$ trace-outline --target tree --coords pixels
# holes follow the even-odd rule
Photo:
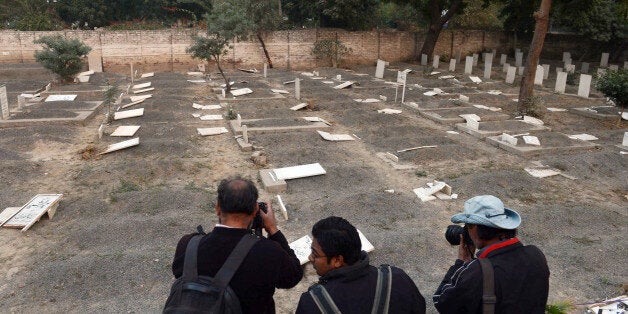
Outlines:
[[[281,9],[281,3],[274,0],[249,0],[248,11],[249,18],[253,23],[251,31],[254,32],[262,47],[265,57],[270,68],[273,68],[273,64],[263,39],[264,34],[269,31],[274,30],[278,27],[282,20]]]
[[[0,3],[0,21],[3,25],[13,29],[25,31],[44,31],[61,29],[56,16],[52,5],[44,1],[34,0],[2,0]]]
[[[221,57],[227,53],[229,48],[229,41],[233,39],[240,39],[247,35],[253,27],[252,21],[248,20],[247,13],[246,0],[225,0],[214,3],[211,13],[206,15],[207,31],[207,37],[203,37],[197,36],[193,37],[193,45],[185,50],[193,55],[192,57],[210,62],[214,60],[222,77],[225,81],[227,93],[231,88],[229,80],[225,74],[220,64]]]
[[[536,23],[534,34],[526,60],[525,70],[520,87],[517,110],[519,114],[525,114],[526,108],[524,108],[523,104],[530,101],[533,96],[534,78],[547,31],[549,23],[549,18],[551,6],[551,0],[542,0],[539,10],[533,14],[536,21]]]
[[[316,41],[312,50],[312,54],[319,59],[328,59],[335,69],[342,57],[351,51],[351,49],[347,47],[339,40],[337,38],[333,39],[328,39]]]
[[[352,30],[363,30],[376,25],[377,20],[373,18],[373,12],[377,12],[379,0],[321,0],[317,1],[305,0],[284,0],[283,5],[289,21],[297,26],[313,25],[323,27],[334,27]]]
[[[34,41],[34,43],[44,45],[43,50],[34,52],[37,62],[41,63],[43,67],[50,70],[61,78],[65,82],[71,81],[75,75],[81,71],[83,64],[83,58],[91,51],[90,47],[86,45],[78,39],[67,39],[59,35],[54,36],[44,36]]]
[[[595,87],[622,109],[621,115],[623,115],[628,104],[628,70],[622,68],[616,71],[609,71],[605,74],[599,77]]]

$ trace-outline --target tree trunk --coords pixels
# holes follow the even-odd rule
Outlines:
[[[447,11],[444,15],[441,15],[440,2],[441,0],[430,0],[429,4],[431,17],[430,26],[425,40],[421,50],[420,54],[425,54],[430,58],[433,54],[434,50],[440,34],[445,24],[456,12],[460,7],[462,3],[462,0],[454,0],[451,4]]]
[[[269,68],[273,68],[273,65],[270,57],[264,42],[262,36],[260,32],[259,32],[256,34],[258,39],[259,40],[266,58]]]
[[[218,56],[214,56],[218,69],[225,82],[226,87],[225,89],[225,93],[227,94],[230,92],[231,88],[231,86],[228,77],[227,78],[223,70],[220,65],[220,57]]]
[[[529,50],[525,65],[525,69],[520,89],[517,108],[518,114],[524,115],[528,108],[525,104],[531,104],[530,99],[533,95],[534,80],[538,63],[547,31],[549,22],[549,17],[551,5],[551,0],[542,0],[541,5],[538,11],[534,13],[536,24],[533,38]]]

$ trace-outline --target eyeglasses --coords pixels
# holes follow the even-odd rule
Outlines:
[[[328,257],[325,255],[318,255],[312,248],[310,256],[314,259],[325,257]]]

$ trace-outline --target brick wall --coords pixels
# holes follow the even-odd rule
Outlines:
[[[34,62],[34,52],[41,47],[32,42],[43,35],[61,34],[69,38],[78,38],[91,47],[95,53],[101,53],[104,71],[126,71],[131,62],[142,67],[143,71],[162,70],[183,70],[194,69],[199,60],[194,60],[184,51],[191,43],[192,34],[201,34],[196,30],[168,30],[151,31],[79,31],[35,32],[0,31],[0,63]],[[275,66],[280,68],[301,69],[329,65],[323,60],[316,60],[311,53],[314,41],[329,38],[337,38],[352,50],[344,59],[345,65],[374,63],[377,58],[389,61],[402,61],[412,59],[420,50],[426,34],[388,30],[353,32],[337,29],[305,29],[303,30],[280,31],[264,34],[264,40],[268,51]],[[446,30],[441,33],[434,54],[453,57],[459,49],[463,57],[468,54],[495,49],[500,53],[513,51],[512,42],[504,32],[496,32],[461,30],[452,31]],[[232,48],[224,59],[226,67],[254,67],[261,68],[265,60],[264,54],[256,37],[247,40],[234,42]],[[573,46],[573,39],[548,37],[545,47],[548,51],[571,49],[573,53],[582,50],[583,41],[578,41],[578,46]]]

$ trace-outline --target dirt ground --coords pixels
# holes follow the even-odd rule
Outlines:
[[[524,217],[518,234],[523,243],[536,245],[544,251],[551,270],[549,302],[569,301],[578,304],[596,301],[622,294],[621,285],[627,283],[628,159],[618,146],[628,128],[625,121],[595,119],[568,112],[549,112],[545,107],[570,108],[605,105],[600,93],[594,91],[590,99],[552,93],[555,73],[536,92],[543,121],[555,132],[570,134],[588,133],[598,137],[596,148],[523,159],[462,132],[452,135],[453,124],[440,124],[422,117],[418,110],[469,106],[453,100],[462,92],[475,104],[501,107],[504,114],[514,114],[518,88],[503,83],[504,73],[496,69],[491,80],[478,85],[456,71],[457,82],[426,75],[420,65],[396,63],[390,69],[412,68],[404,100],[418,104],[418,109],[395,101],[395,86],[374,79],[375,65],[350,69],[318,68],[321,81],[300,75],[300,71],[270,69],[268,77],[236,71],[228,72],[236,87],[250,87],[255,93],[240,100],[229,99],[218,113],[227,114],[229,108],[246,119],[275,119],[256,122],[258,126],[305,125],[300,116],[319,116],[332,124],[325,132],[353,134],[360,139],[352,142],[325,142],[315,131],[250,133],[250,140],[268,156],[268,166],[254,165],[249,152],[241,151],[231,133],[207,137],[198,136],[196,127],[228,126],[227,121],[202,121],[193,117],[192,103],[220,104],[213,87],[223,83],[218,77],[206,84],[192,84],[184,73],[157,72],[154,77],[137,82],[152,81],[153,97],[128,109],[145,108],[144,117],[115,121],[105,127],[105,136],[99,140],[97,131],[104,118],[104,107],[85,126],[49,124],[0,129],[0,209],[22,205],[37,193],[64,193],[54,219],[45,218],[23,233],[16,229],[0,228],[0,308],[8,312],[135,313],[160,312],[173,279],[170,267],[176,243],[183,234],[193,232],[199,223],[209,230],[215,223],[215,190],[220,179],[237,173],[258,182],[262,199],[278,206],[275,195],[262,190],[258,170],[319,162],[326,171],[325,175],[288,181],[288,191],[281,194],[290,214],[289,220],[278,217],[280,229],[291,242],[309,233],[314,222],[331,215],[343,216],[359,228],[376,247],[370,256],[373,265],[385,263],[401,267],[412,277],[426,299],[429,313],[436,312],[430,298],[458,252],[443,239],[450,216],[462,210],[463,201],[478,194],[494,194]],[[17,94],[38,89],[49,81],[51,75],[33,65],[2,65],[0,81],[6,81],[11,107],[15,108]],[[101,156],[83,153],[91,147],[96,153],[123,139],[107,136],[119,125],[139,125],[140,146]],[[308,263],[304,279],[294,288],[275,292],[278,313],[293,313],[300,296],[318,278]],[[459,199],[421,202],[412,190],[436,179],[449,183]],[[389,152],[430,144],[438,147],[397,153],[400,163],[416,165],[416,170],[397,170],[376,156],[377,152]],[[532,177],[523,170],[537,160],[577,179],[558,176],[541,179]],[[98,90],[108,81],[115,81],[124,90],[131,80],[122,74],[95,74],[89,88]],[[301,102],[295,99],[293,85],[282,83],[301,77],[301,97],[316,107],[297,112],[287,109]],[[339,75],[358,84],[339,91],[323,82]],[[286,89],[292,93],[285,98],[271,98],[270,88]],[[424,96],[423,92],[438,86],[450,95]],[[386,102],[358,103],[354,99],[377,98],[387,96]],[[402,109],[402,114],[386,115],[376,111],[385,108]],[[395,81],[396,71],[387,70],[384,80]],[[75,86],[57,86],[56,91],[73,91]],[[487,90],[502,90],[503,95],[487,95]]]

